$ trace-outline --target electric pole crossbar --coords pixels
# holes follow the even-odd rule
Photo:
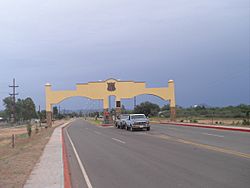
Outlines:
[[[17,85],[16,86],[15,79],[14,77],[13,81],[13,85],[8,86],[11,88],[12,88],[12,93],[8,94],[12,97],[12,112],[11,117],[14,124],[16,121],[16,95],[17,97],[18,93],[16,93],[16,88],[20,87]]]

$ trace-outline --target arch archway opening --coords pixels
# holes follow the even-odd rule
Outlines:
[[[161,114],[161,110],[165,105],[165,107],[170,106],[170,102],[163,99],[162,98],[155,95],[147,94],[140,94],[142,95],[138,95],[132,98],[127,99],[123,99],[121,100],[122,106],[122,112],[134,112],[135,107],[142,104],[142,103],[149,102],[158,105],[160,109],[159,114],[160,112]],[[168,113],[169,114],[170,112],[170,108]],[[164,111],[164,115],[166,114]],[[160,116],[160,114],[159,115],[156,116]],[[170,116],[165,116],[168,117]]]
[[[103,106],[103,100],[91,99],[87,97],[83,97],[73,96],[75,97],[70,97],[66,98],[60,102],[52,105],[52,113],[53,119],[55,118],[59,119],[69,117],[81,117],[85,118],[96,115],[97,116],[99,117],[101,114],[103,110],[102,106]]]

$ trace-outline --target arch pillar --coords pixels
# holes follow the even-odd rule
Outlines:
[[[175,87],[174,82],[173,80],[169,80],[168,83],[169,92],[170,110],[170,121],[171,121],[175,122],[176,120],[176,109],[175,94]]]
[[[48,97],[49,99],[49,95],[51,91],[51,84],[47,83],[45,86],[46,100],[46,120],[47,126],[52,127],[53,114],[52,109],[52,104],[50,103]]]
[[[112,121],[111,120],[109,109],[109,98],[107,95],[105,98],[104,96],[103,103],[103,112],[104,124],[108,124]]]
[[[52,127],[52,125],[53,113],[50,111],[46,111],[46,116],[47,126]]]

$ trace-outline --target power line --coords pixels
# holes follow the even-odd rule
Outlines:
[[[11,88],[12,88],[12,93],[8,94],[10,95],[11,98],[12,96],[12,115],[13,121],[15,124],[16,120],[16,95],[17,97],[18,93],[16,93],[16,88],[20,87],[17,85],[16,86],[15,77],[13,80],[13,85],[8,86]]]

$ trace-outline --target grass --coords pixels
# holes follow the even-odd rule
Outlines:
[[[98,119],[96,120],[92,118],[89,118],[85,120],[88,121],[90,123],[97,125],[99,125],[103,123],[103,121]]]
[[[248,125],[242,125],[242,118],[222,118],[216,117],[212,119],[212,118],[203,117],[197,116],[193,116],[191,117],[177,117],[176,121],[178,122],[189,123],[209,124],[219,125],[223,125],[240,126],[250,126]],[[158,117],[150,117],[150,121],[163,122],[169,122],[170,120],[170,118]]]
[[[11,140],[10,135],[0,142],[0,187],[9,188],[19,188],[23,187],[26,180],[29,176],[34,166],[39,159],[42,153],[45,146],[49,140],[55,128],[64,122],[58,122],[54,127],[46,129],[45,128],[41,128],[38,133],[35,133],[35,130],[33,129],[31,138],[29,138],[26,130],[20,134],[16,134],[16,143],[15,148],[11,148]]]
[[[21,134],[17,135],[17,138],[28,138],[28,134],[26,133]]]

